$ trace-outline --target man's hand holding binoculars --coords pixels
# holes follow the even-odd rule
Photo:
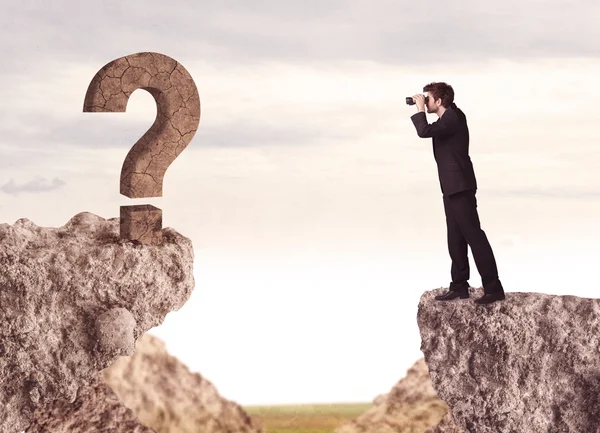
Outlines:
[[[422,111],[425,112],[425,107],[424,109],[425,103],[425,96],[422,94],[417,94],[412,97],[417,106],[418,110],[418,111]]]

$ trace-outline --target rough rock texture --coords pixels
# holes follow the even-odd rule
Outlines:
[[[95,75],[89,85],[85,96],[83,108],[83,112],[125,112],[131,95],[138,89],[144,89],[154,98],[157,108],[156,118],[152,126],[135,144],[126,156],[121,173],[120,182],[120,193],[131,198],[162,197],[164,175],[170,165],[188,145],[196,133],[200,118],[200,103],[197,87],[191,75],[181,64],[171,57],[155,52],[140,52],[118,58],[103,66]]]
[[[407,371],[407,375],[394,386],[389,393],[378,396],[373,402],[373,406],[354,420],[337,428],[334,433],[402,433],[423,432],[427,428],[437,425],[448,409],[447,405],[437,397],[430,380],[426,364],[421,358]]]
[[[120,193],[131,198],[162,197],[164,175],[170,165],[188,145],[196,133],[200,118],[200,102],[197,88],[189,72],[175,59],[157,52],[139,52],[113,60],[100,69],[89,84],[84,101],[83,112],[125,112],[130,97],[138,88],[146,91],[155,99],[157,114],[154,123],[132,147],[126,157],[122,168],[120,180]],[[120,237],[124,239],[134,239],[149,245],[162,242],[162,210],[151,205],[134,205],[120,207],[121,225]]]
[[[471,298],[446,302],[435,301],[434,296],[446,290],[426,291],[420,298],[417,317],[422,340],[421,347],[436,394],[447,403],[458,431],[473,433],[578,433],[597,432],[600,422],[600,299],[592,299],[534,293],[508,292],[505,300],[486,305],[475,304],[472,298],[483,295],[483,289],[471,289]]]
[[[39,227],[24,217],[11,225],[0,223],[0,433],[21,432],[33,419],[34,410],[58,399],[74,400],[79,386],[88,383],[119,356],[132,354],[135,340],[149,329],[162,323],[167,313],[179,309],[189,298],[193,289],[193,250],[191,241],[170,228],[163,228],[163,244],[149,246],[119,239],[119,218],[105,219],[84,211],[74,216],[65,226],[58,228]]]
[[[130,409],[126,408],[119,400],[115,393],[98,377],[88,385],[79,388],[76,400],[72,403],[65,401],[55,401],[50,408],[36,409],[33,423],[26,429],[24,433],[156,433],[154,430],[141,424]]]
[[[163,342],[150,334],[146,334],[137,341],[135,355],[120,358],[108,368],[101,372],[104,381],[112,388],[124,405],[131,409],[143,424],[152,428],[159,433],[194,433],[198,432],[209,433],[264,433],[258,421],[252,419],[241,406],[220,396],[213,384],[197,373],[193,373],[175,357],[169,355]]]
[[[458,427],[455,422],[450,411],[447,411],[443,418],[437,426],[428,429],[423,433],[465,433],[465,431]]]

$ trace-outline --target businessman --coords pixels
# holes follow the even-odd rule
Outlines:
[[[465,114],[454,104],[454,92],[451,86],[443,82],[434,82],[427,85],[422,90],[427,93],[427,99],[421,93],[413,96],[418,112],[410,117],[420,138],[432,138],[434,158],[436,162],[443,200],[446,218],[448,248],[451,260],[451,282],[448,292],[434,298],[441,301],[469,297],[468,282],[470,275],[467,246],[470,246],[476,266],[481,277],[485,295],[475,300],[476,304],[486,304],[505,299],[504,291],[498,276],[497,267],[492,249],[485,233],[481,228],[477,210],[476,194],[477,186],[473,166],[468,153],[469,147],[469,132]],[[430,113],[435,113],[440,118],[432,124],[428,124],[425,109]]]

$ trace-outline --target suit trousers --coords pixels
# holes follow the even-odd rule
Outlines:
[[[470,275],[467,246],[470,246],[475,264],[481,277],[485,295],[489,293],[505,292],[499,279],[496,262],[492,249],[485,233],[481,228],[477,209],[476,190],[470,189],[460,192],[443,196],[446,219],[448,248],[451,259],[451,279],[450,290],[454,290],[468,288],[468,282]]]

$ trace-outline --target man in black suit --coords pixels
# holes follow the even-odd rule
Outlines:
[[[448,293],[435,296],[435,300],[449,300],[469,297],[468,282],[470,275],[467,246],[471,247],[472,254],[484,287],[484,295],[474,301],[479,304],[485,304],[504,299],[505,295],[500,281],[493,252],[485,233],[480,226],[475,195],[477,187],[473,166],[468,153],[469,147],[469,132],[465,114],[453,103],[454,91],[448,84],[435,82],[427,85],[422,89],[427,95],[418,94],[413,96],[418,112],[411,117],[420,138],[432,138],[434,156],[437,166],[446,217],[448,248],[451,259],[451,281]],[[440,119],[428,125],[425,112],[425,106],[428,113],[436,113]]]

